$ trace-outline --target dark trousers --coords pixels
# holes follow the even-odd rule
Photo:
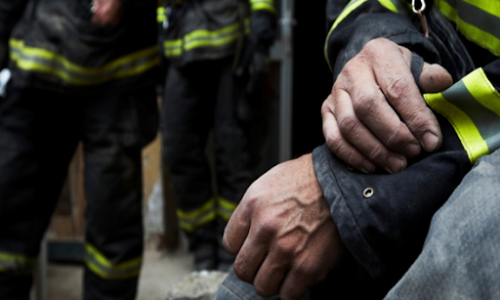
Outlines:
[[[171,192],[178,209],[177,213],[180,226],[187,234],[192,250],[202,243],[206,243],[221,237],[226,223],[237,204],[254,178],[255,155],[252,154],[249,139],[251,124],[238,118],[236,111],[247,81],[243,78],[235,78],[231,71],[232,58],[197,62],[180,69],[172,65],[168,69],[162,112],[163,154],[171,181]],[[206,154],[208,136],[212,130],[213,136],[213,154]],[[208,157],[214,157],[214,173],[210,168]],[[212,186],[212,176],[215,175],[215,192]]]
[[[83,141],[84,146],[86,207],[84,299],[135,299],[143,249],[142,205],[141,148],[156,136],[158,117],[154,87],[129,92],[104,93],[92,96],[67,96],[35,89],[17,89],[11,87],[0,111],[0,300],[24,300],[29,298],[32,275],[41,240],[48,225],[66,175],[70,160],[79,141]]]

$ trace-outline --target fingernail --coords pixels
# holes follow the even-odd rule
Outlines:
[[[396,173],[401,171],[405,169],[407,164],[406,161],[406,159],[400,157],[394,156],[393,156],[389,158],[388,162],[388,166],[386,167],[386,171],[387,171],[392,174],[392,173]]]
[[[364,173],[368,174],[369,173],[373,173],[375,170],[375,166],[371,163],[367,161],[363,161],[360,170],[361,171]]]
[[[423,146],[426,150],[426,151],[431,152],[435,150],[439,141],[438,137],[435,135],[429,132],[425,134],[424,135],[421,142],[422,142]]]
[[[405,147],[405,152],[408,157],[414,157],[420,154],[421,148],[420,144],[412,143]]]

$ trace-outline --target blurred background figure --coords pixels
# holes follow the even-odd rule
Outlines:
[[[7,87],[5,101],[0,107],[0,299],[28,299],[39,247],[65,178],[70,160],[79,141],[84,144],[86,209],[84,299],[135,299],[143,249],[141,149],[157,134],[158,116],[155,88],[158,61],[157,32],[155,20],[157,0],[17,0],[0,2],[0,70],[7,65],[12,75]]]
[[[257,164],[257,157],[252,149],[250,133],[261,98],[262,85],[266,79],[269,63],[269,49],[275,39],[276,21],[276,10],[274,0],[252,0],[248,2],[237,0],[173,0],[164,2],[158,16],[163,28],[161,35],[166,73],[162,111],[162,153],[170,180],[170,189],[176,205],[179,225],[188,238],[189,249],[194,255],[194,270],[215,269],[226,271],[232,266],[234,257],[228,255],[222,246],[221,240],[225,226],[245,190],[255,178],[254,168]],[[213,138],[212,153],[207,155],[206,150],[211,132]],[[208,157],[214,158],[212,171]]]

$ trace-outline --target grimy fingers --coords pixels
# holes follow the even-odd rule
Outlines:
[[[345,71],[342,77],[339,76],[338,87],[347,86],[346,90],[351,98],[354,110],[357,116],[365,125],[382,143],[385,147],[408,157],[414,157],[420,153],[420,146],[418,141],[413,135],[408,128],[400,119],[396,112],[387,101],[378,84],[371,68],[369,68],[371,62],[368,57],[361,55],[360,57],[346,64]]]
[[[373,70],[377,81],[382,91],[387,99],[399,114],[406,125],[415,137],[417,138],[424,149],[429,152],[433,151],[439,147],[441,143],[441,132],[436,117],[426,105],[420,92],[410,71],[411,59],[411,52],[407,49],[387,40],[377,39],[367,44],[368,49],[373,57]],[[390,61],[382,57],[391,57]]]
[[[246,204],[245,197],[247,195],[246,193],[242,200],[233,213],[226,226],[223,238],[223,244],[228,253],[235,255],[239,252],[244,242],[247,237],[250,227],[251,212],[249,208]]]
[[[249,233],[236,257],[233,267],[235,273],[241,280],[249,283],[253,283],[255,277],[263,261],[265,260],[268,249],[268,239],[264,239],[259,234],[257,226],[252,226]]]
[[[329,102],[333,101],[331,94],[324,102],[321,111],[323,120],[322,124],[324,137],[327,145],[330,151],[342,160],[349,166],[365,173],[370,173],[376,171],[376,166],[365,157],[344,138],[341,133],[334,115],[334,111],[333,104]]]
[[[336,99],[335,114],[339,128],[344,138],[360,152],[372,162],[383,168],[390,173],[395,173],[401,171],[406,168],[407,162],[405,157],[386,148],[383,144],[358,118],[354,110],[350,96],[346,91],[339,89],[335,91],[334,99]],[[393,113],[392,109],[387,113]]]
[[[256,291],[260,296],[265,297],[270,297],[278,294],[282,283],[288,270],[289,261],[282,258],[284,257],[277,251],[270,251],[267,255],[264,261],[260,267],[257,273],[253,282],[254,287]]]

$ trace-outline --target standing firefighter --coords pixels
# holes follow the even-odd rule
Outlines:
[[[8,67],[12,73],[5,102],[0,111],[0,299],[28,299],[32,278],[41,240],[49,222],[72,156],[79,141],[84,144],[86,210],[84,299],[135,299],[143,249],[141,169],[141,148],[155,137],[158,124],[155,90],[158,60],[155,17],[156,1],[140,0],[24,0],[0,1],[0,61],[5,62],[10,52]]]
[[[195,255],[194,270],[209,269],[227,270],[235,259],[226,253],[221,244],[221,238],[227,222],[246,189],[254,178],[253,169],[255,165],[251,151],[248,129],[254,117],[253,110],[260,99],[257,95],[267,74],[267,69],[269,49],[274,40],[275,32],[276,9],[273,0],[187,0],[164,3],[165,18],[161,20],[165,29],[162,35],[164,55],[168,64],[162,111],[163,153],[171,181],[171,191],[178,208],[177,213],[179,224],[188,237],[190,249]],[[212,190],[211,172],[205,151],[209,133],[213,129],[216,187],[216,194]]]

